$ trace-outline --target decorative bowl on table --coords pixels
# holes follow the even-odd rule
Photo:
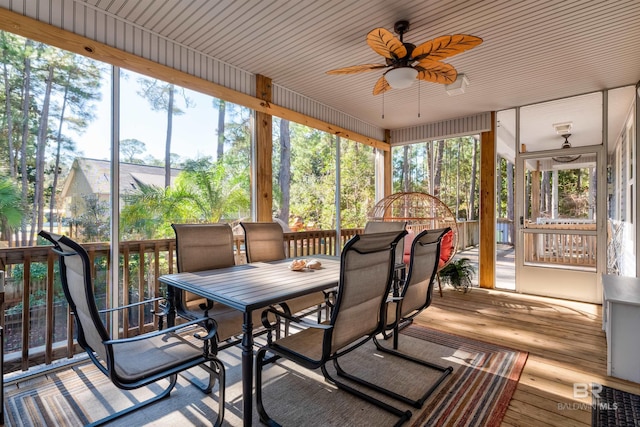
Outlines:
[[[309,259],[311,260],[303,259],[294,259],[289,265],[289,269],[293,271],[303,271],[306,269],[317,269],[321,268],[321,264],[319,260],[315,259]]]

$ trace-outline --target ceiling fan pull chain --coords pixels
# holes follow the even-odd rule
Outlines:
[[[421,85],[419,81],[418,84],[418,118],[422,117],[421,116],[421,110],[420,93],[420,87]]]
[[[384,108],[385,108],[384,104],[385,96],[383,91],[382,96],[382,119],[384,119]]]

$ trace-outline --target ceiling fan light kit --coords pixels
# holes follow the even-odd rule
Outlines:
[[[414,68],[410,67],[397,67],[399,68],[394,68],[387,72],[384,77],[390,86],[395,89],[404,89],[409,87],[415,82],[418,75],[418,71]]]
[[[580,155],[575,155],[573,156],[560,156],[552,157],[553,160],[560,163],[569,163],[577,160],[582,156]],[[568,139],[571,135],[570,133],[566,133],[566,134],[561,135],[564,139],[564,141],[562,145],[562,149],[566,149],[571,148],[571,145]]]
[[[469,84],[469,78],[464,74],[458,74],[455,82],[445,85],[445,89],[448,95],[451,96],[461,95],[461,94],[465,93],[466,88]]]
[[[398,89],[408,88],[416,79],[453,86],[451,90],[456,94],[464,93],[468,80],[463,74],[459,81],[456,69],[450,64],[440,61],[477,46],[483,42],[481,38],[465,34],[457,34],[441,36],[418,45],[403,42],[403,34],[409,30],[409,21],[403,20],[395,23],[394,30],[399,35],[399,39],[389,31],[384,28],[375,28],[367,34],[366,42],[375,52],[385,58],[385,63],[374,63],[351,66],[330,70],[325,73],[330,74],[351,74],[389,68],[377,81],[373,90],[374,96],[383,93],[393,88]]]

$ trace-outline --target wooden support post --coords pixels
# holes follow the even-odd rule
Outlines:
[[[255,209],[257,221],[272,221],[272,197],[273,193],[272,188],[272,115],[258,111],[256,112],[255,133],[256,138],[255,159],[255,165],[256,169],[255,176],[256,181],[254,186],[256,193],[255,201],[256,205]],[[271,103],[272,93],[271,79],[261,75],[256,75],[256,96],[267,103]]]
[[[495,163],[496,155],[495,126],[495,112],[491,112],[491,116],[492,130],[481,133],[481,161],[480,184],[480,234],[479,257],[479,286],[483,288],[487,288],[491,289],[495,287],[496,226],[496,167]]]
[[[384,196],[386,197],[392,194],[392,151],[390,147],[389,150],[384,150],[384,171],[383,175],[384,185]],[[384,141],[390,145],[391,141],[390,130],[385,128],[385,136]]]

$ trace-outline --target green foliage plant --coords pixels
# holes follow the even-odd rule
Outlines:
[[[452,285],[457,290],[467,293],[471,286],[471,281],[475,271],[475,269],[469,258],[464,257],[453,260],[439,271],[440,278],[446,283]]]

